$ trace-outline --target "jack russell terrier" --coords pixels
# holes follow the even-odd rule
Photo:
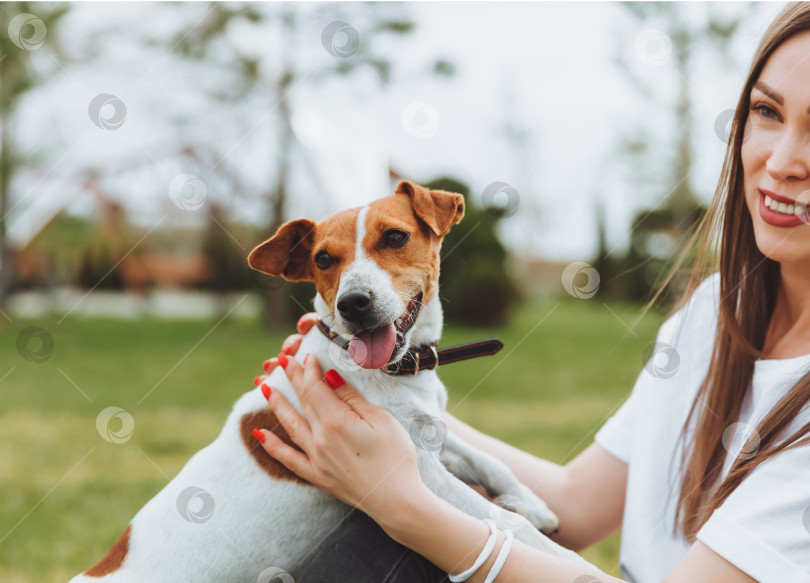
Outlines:
[[[435,365],[464,358],[465,346],[441,355],[434,350],[442,329],[442,312],[437,291],[442,237],[464,216],[464,199],[460,194],[431,190],[403,180],[393,194],[360,208],[343,211],[319,223],[304,219],[289,221],[249,254],[251,268],[294,281],[309,280],[316,283],[315,307],[321,322],[304,337],[297,354],[302,358],[308,353],[331,365],[370,402],[390,410],[415,439],[422,478],[434,492],[470,515],[508,525],[519,540],[569,561],[587,564],[581,557],[549,540],[537,530],[555,531],[558,518],[502,463],[451,434],[427,444],[418,436],[444,430],[440,421],[447,402],[446,390],[436,374]],[[193,456],[175,478],[137,513],[130,524],[101,561],[71,582],[143,583],[266,582],[276,578],[287,582],[302,572],[313,549],[350,512],[350,508],[292,473],[266,453],[253,436],[253,428],[270,428],[287,443],[292,443],[267,406],[260,386],[238,399],[218,438]],[[276,370],[264,382],[278,390],[300,411],[298,399],[282,370]],[[501,497],[522,510],[515,514],[478,494],[468,484],[481,485],[491,497]]]

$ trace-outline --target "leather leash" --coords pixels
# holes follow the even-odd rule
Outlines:
[[[412,346],[401,360],[396,363],[390,363],[380,369],[384,373],[392,375],[414,375],[423,370],[431,370],[440,365],[448,364],[477,357],[493,355],[500,351],[504,345],[498,340],[493,338],[490,338],[440,349],[437,349],[436,345],[422,346]],[[331,330],[326,324],[319,320],[316,324],[321,333],[344,349],[348,350],[349,340]]]

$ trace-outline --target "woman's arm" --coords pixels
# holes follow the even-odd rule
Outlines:
[[[409,504],[405,507],[385,514],[382,520],[374,517],[391,537],[425,557],[446,572],[459,573],[471,565],[483,547],[489,533],[482,522],[462,512],[428,491],[415,490]],[[497,581],[517,583],[570,583],[580,581],[594,583],[619,583],[621,580],[598,571],[569,563],[515,540]],[[690,549],[673,571],[665,578],[664,583],[756,583],[753,579],[698,541]],[[483,582],[492,567],[504,538],[500,537],[495,549],[488,559],[468,581],[472,583]]]
[[[299,450],[287,445],[266,429],[257,429],[256,435],[268,453],[298,475],[350,505],[364,511],[376,521],[395,539],[426,557],[446,572],[457,573],[469,568],[484,546],[489,533],[483,522],[460,511],[431,492],[422,481],[417,465],[415,447],[404,427],[386,410],[371,404],[332,371],[323,376],[316,359],[311,357],[303,366],[283,355],[279,360],[299,398],[304,415],[300,415],[278,391],[270,391],[268,404]],[[499,577],[500,581],[543,583],[569,583],[585,575],[603,583],[620,581],[596,570],[564,562],[548,554],[515,541]],[[749,583],[753,580],[702,544],[696,543],[667,579],[666,583],[713,583],[719,579],[727,583]],[[474,573],[471,582],[483,582],[504,540],[502,535],[488,561]]]
[[[448,429],[469,443],[506,463],[519,479],[543,499],[560,520],[560,529],[551,538],[561,545],[573,550],[581,550],[619,530],[622,521],[627,479],[627,465],[594,443],[568,464],[561,466],[535,456],[480,432],[447,413],[444,418]]]
[[[425,488],[413,490],[413,497],[405,507],[396,512],[390,512],[378,522],[391,537],[425,557],[441,569],[450,573],[459,573],[469,568],[483,548],[490,532],[483,522],[460,511]],[[544,583],[570,583],[586,576],[582,581],[605,583],[616,583],[621,581],[597,570],[570,563],[514,540],[509,555],[496,581]],[[495,548],[487,560],[469,579],[470,583],[482,583],[493,566],[506,537],[500,533]]]

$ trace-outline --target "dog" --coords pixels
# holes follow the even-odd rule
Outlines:
[[[465,512],[479,518],[490,518],[512,529],[517,539],[569,561],[587,564],[581,557],[555,543],[539,532],[557,529],[557,518],[501,461],[475,449],[451,433],[437,437],[448,396],[434,368],[407,375],[395,374],[413,346],[435,346],[442,330],[442,313],[438,292],[440,249],[445,234],[465,215],[462,195],[426,188],[403,180],[392,194],[361,208],[343,211],[319,223],[304,219],[287,222],[249,254],[248,263],[253,269],[293,281],[308,280],[316,283],[315,307],[322,324],[304,336],[296,357],[310,354],[332,367],[372,403],[388,408],[416,441],[420,473],[431,490]],[[270,428],[287,443],[292,443],[268,407],[260,386],[238,398],[218,438],[193,456],[175,478],[137,513],[119,539],[96,565],[71,580],[75,583],[246,582],[289,580],[301,574],[313,549],[352,509],[295,475],[267,454],[252,435],[253,428]],[[264,382],[282,393],[300,411],[298,399],[282,370],[276,370]],[[493,498],[507,499],[522,512],[513,513],[475,492],[468,484],[479,484]]]

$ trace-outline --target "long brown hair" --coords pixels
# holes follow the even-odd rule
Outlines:
[[[759,424],[724,478],[718,483],[726,455],[723,433],[739,420],[743,397],[752,379],[755,361],[761,353],[776,300],[779,282],[779,264],[763,255],[756,245],[751,217],[744,200],[741,150],[750,103],[750,93],[770,55],[785,39],[810,28],[810,2],[796,2],[787,6],[767,30],[755,54],[732,121],[729,143],[717,189],[709,211],[699,226],[688,247],[699,249],[685,297],[689,297],[709,271],[720,271],[720,299],[717,327],[709,370],[697,394],[681,434],[684,446],[681,464],[683,478],[676,511],[675,529],[691,541],[711,515],[758,465],[784,451],[810,443],[810,422],[786,438],[783,434],[810,399],[810,373],[804,375],[773,408]]]

